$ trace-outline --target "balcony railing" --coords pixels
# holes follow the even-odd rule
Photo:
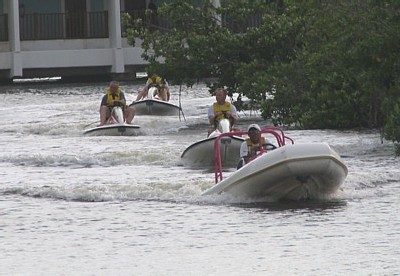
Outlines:
[[[104,38],[109,37],[108,14],[107,10],[100,12],[77,12],[73,13],[25,14],[20,16],[20,37],[22,41],[31,40],[75,39]],[[131,11],[123,11],[122,13],[129,13],[133,20],[141,18],[147,27],[153,29],[167,30],[170,26],[167,18],[162,18],[152,15],[146,14],[145,10],[133,10]],[[222,18],[222,25],[237,33],[246,32],[246,28],[251,28],[261,24],[261,16],[257,14],[249,18],[244,22],[233,22],[226,14]],[[8,41],[8,18],[6,13],[0,16],[0,41]],[[122,25],[122,35],[124,36],[125,27]]]
[[[146,13],[146,10],[126,10],[128,11],[123,11],[122,14],[126,13],[130,15],[132,22],[138,19],[141,19],[143,23],[147,28],[155,30],[155,29],[166,30],[168,29],[168,20],[164,18],[157,16],[156,14]],[[122,26],[122,31],[124,37],[124,33],[126,28],[126,26]]]
[[[0,17],[0,41],[8,41],[8,18],[7,14],[1,14]]]
[[[101,12],[88,12],[66,13],[55,13],[41,14],[37,13],[31,14],[25,14],[20,16],[20,37],[21,41],[32,40],[74,39],[105,38],[109,36],[108,19],[108,11],[103,11]],[[8,32],[8,18],[7,14],[0,15],[0,41],[8,41],[9,37]]]
[[[102,12],[86,12],[64,13],[38,14],[37,13],[31,14],[26,14],[20,17],[20,34],[21,40],[47,40],[54,39],[103,38],[108,37],[108,14],[106,10]]]
[[[228,14],[225,14],[221,16],[222,22],[222,26],[223,26],[229,29],[233,32],[236,33],[245,33],[248,29],[256,27],[261,25],[262,23],[262,15],[260,14],[253,14],[255,15],[249,17],[244,20],[234,22]]]

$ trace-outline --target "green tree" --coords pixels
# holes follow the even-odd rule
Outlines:
[[[234,92],[249,98],[260,106],[264,118],[272,119],[275,124],[295,124],[307,128],[352,128],[356,127],[383,128],[386,124],[385,138],[399,143],[398,128],[394,121],[397,117],[399,93],[400,41],[400,2],[396,0],[363,0],[341,1],[315,0],[311,1],[281,0],[269,1],[221,0],[221,7],[214,7],[210,1],[194,1],[172,0],[159,7],[158,13],[163,23],[155,30],[137,19],[127,31],[129,41],[133,44],[136,38],[140,39],[144,52],[142,57],[150,63],[148,70],[160,72],[174,83],[190,85],[201,80],[206,82],[212,93],[216,86],[226,86],[231,96]]]

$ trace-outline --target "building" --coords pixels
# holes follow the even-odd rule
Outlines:
[[[172,0],[0,0],[0,82],[9,81],[21,78],[35,78],[58,77],[74,79],[84,77],[85,79],[102,78],[106,75],[116,77],[135,78],[137,72],[143,72],[147,64],[141,57],[143,51],[140,45],[140,41],[136,41],[135,47],[130,46],[124,36],[121,18],[124,13],[129,13],[134,19],[139,18],[151,24],[161,24],[158,20],[154,23],[154,17],[147,18],[146,9],[151,8],[149,4],[155,4],[156,7]],[[220,0],[212,0],[214,5],[220,6]],[[196,5],[201,5],[202,0],[193,0]]]
[[[0,82],[20,78],[28,78],[62,76],[67,78],[82,77],[92,77],[108,75],[128,75],[135,76],[136,72],[144,71],[146,63],[141,57],[142,49],[137,46],[133,47],[129,45],[123,35],[123,26],[121,26],[121,15],[125,12],[129,12],[133,17],[140,16],[145,20],[145,10],[151,0],[0,0]],[[161,1],[153,1],[157,4],[161,4]]]

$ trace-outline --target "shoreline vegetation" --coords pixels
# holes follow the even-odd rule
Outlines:
[[[174,0],[157,7],[158,24],[131,18],[127,15],[124,19],[128,41],[132,46],[139,40],[144,51],[142,58],[149,63],[147,70],[158,73],[176,84],[190,84],[206,77],[215,78],[207,83],[211,96],[216,87],[225,87],[230,97],[237,94],[251,100],[260,107],[262,118],[271,120],[277,125],[296,125],[304,129],[381,129],[385,139],[394,143],[400,153],[400,65],[398,61],[400,54],[400,21],[398,15],[400,11],[400,2],[395,0],[369,1],[313,1],[309,2],[287,1],[256,1],[244,2],[239,0],[221,1],[221,5],[216,8],[210,0],[198,2],[194,1]]]

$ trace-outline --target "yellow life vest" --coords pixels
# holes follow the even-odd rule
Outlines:
[[[114,100],[121,100],[121,92],[122,92],[120,88],[118,88],[118,91],[116,95],[114,95],[112,94],[111,89],[107,89],[107,106],[111,106],[111,102]]]
[[[265,137],[262,137],[261,135],[259,143],[255,144],[252,142],[250,138],[246,139],[246,141],[248,149],[248,156],[252,156],[256,154],[258,151],[262,151],[263,149],[263,145],[264,145],[266,141],[265,142]]]
[[[231,111],[231,104],[228,102],[224,102],[226,103],[222,106],[220,106],[216,101],[213,105],[214,111],[215,113],[222,112],[227,112]],[[222,114],[221,114],[215,118],[216,120],[221,121],[219,120],[224,119],[224,115]]]
[[[155,82],[154,82],[152,78],[148,78],[147,83],[150,84],[156,84],[160,85],[162,84],[162,80],[161,77],[157,76]]]

